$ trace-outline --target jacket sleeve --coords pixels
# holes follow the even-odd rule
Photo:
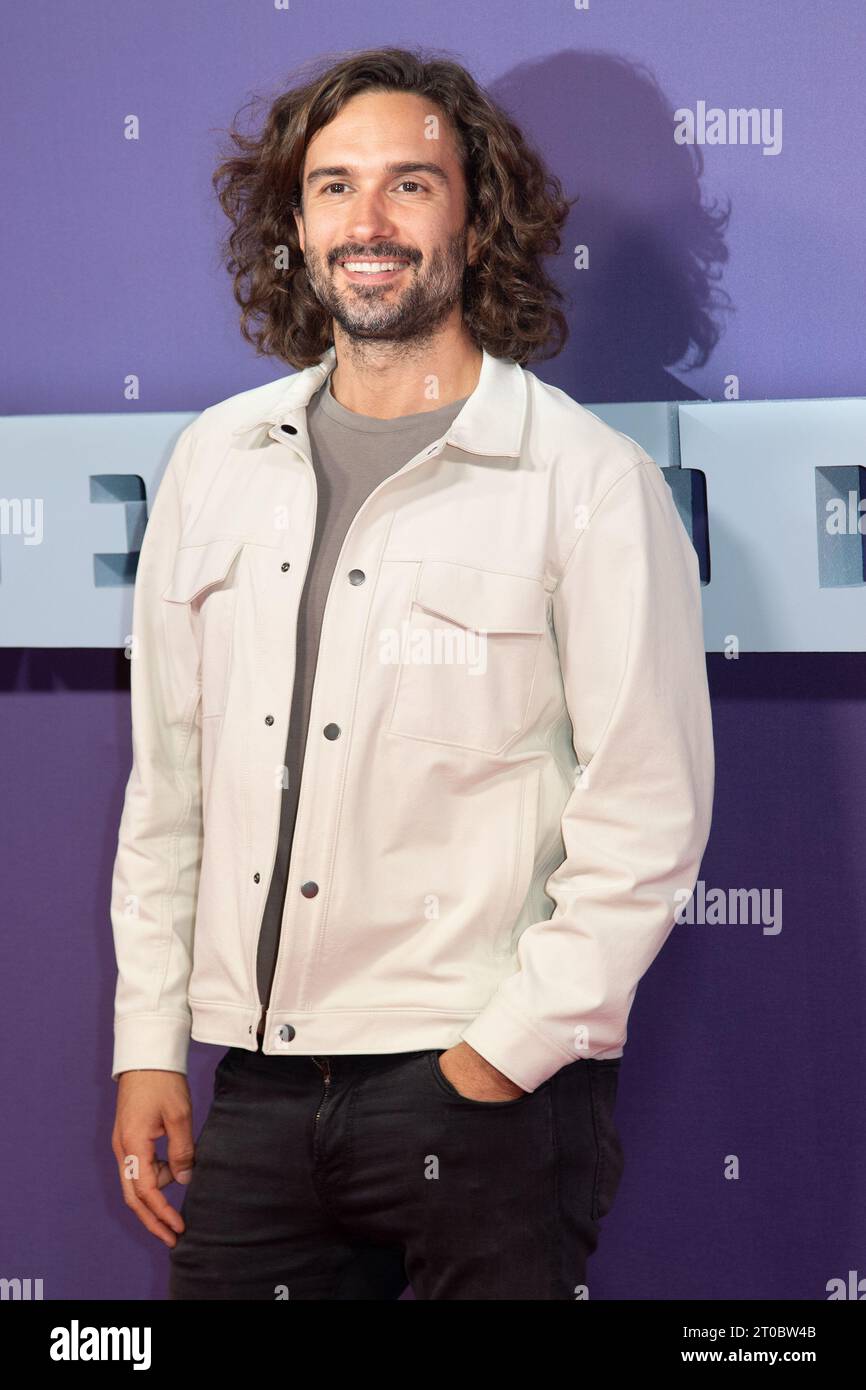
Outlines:
[[[621,1054],[626,1038],[626,1022],[639,981],[669,935],[677,909],[694,888],[709,834],[714,786],[714,754],[704,646],[698,559],[659,466],[646,454],[608,487],[571,549],[553,596],[553,620],[577,766],[560,825],[565,858],[546,880],[545,890],[555,905],[550,918],[528,925],[517,942],[518,967],[460,1036],[521,1088],[531,1092],[566,1063]]]
[[[169,582],[181,531],[181,493],[193,449],[191,424],[180,434],[158,488],[140,550],[134,593],[131,644],[131,704],[133,761],[125,791],[111,891],[111,918],[117,966],[112,1079],[133,1068],[186,1071],[191,1019],[187,993],[202,846],[199,696],[200,684],[197,648],[188,605],[171,603],[161,597]]]

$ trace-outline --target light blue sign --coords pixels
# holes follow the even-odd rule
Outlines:
[[[680,514],[697,550],[702,574],[706,650],[723,651],[735,641],[740,651],[860,651],[866,649],[866,399],[804,400],[800,401],[661,403],[591,406],[595,414],[639,442],[663,468]],[[130,636],[134,574],[150,503],[179,434],[196,413],[22,416],[0,419],[0,646],[124,648]]]

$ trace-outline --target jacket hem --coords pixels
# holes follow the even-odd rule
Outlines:
[[[292,1010],[271,1011],[266,1014],[262,1050],[265,1055],[296,1055],[385,1054],[429,1048],[447,1048],[460,1042],[460,1032],[482,1011],[480,1007],[473,1010],[452,1011],[432,1009],[327,1010],[311,1012]],[[257,1027],[262,1009],[190,1001],[192,1016],[191,1037],[196,1041],[252,1051],[258,1051]]]

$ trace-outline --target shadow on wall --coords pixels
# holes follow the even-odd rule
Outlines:
[[[707,362],[722,332],[715,316],[734,310],[728,294],[716,285],[729,255],[724,236],[732,210],[702,201],[703,154],[700,147],[674,143],[675,113],[647,68],[611,54],[570,51],[521,65],[487,87],[491,95],[513,117],[561,181],[566,198],[578,197],[563,231],[562,254],[550,261],[550,271],[565,296],[562,306],[570,325],[570,337],[560,356],[530,368],[580,401],[596,403],[706,399],[679,378]],[[574,269],[575,247],[588,247],[589,269]]]

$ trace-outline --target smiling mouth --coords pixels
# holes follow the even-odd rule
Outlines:
[[[409,263],[401,259],[372,259],[371,258],[348,258],[339,262],[340,267],[351,281],[370,283],[384,283],[394,279],[408,267]]]

